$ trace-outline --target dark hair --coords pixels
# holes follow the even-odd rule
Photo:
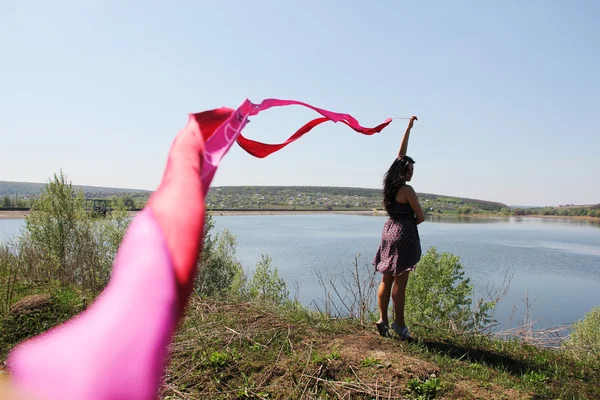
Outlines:
[[[406,178],[408,171],[409,164],[413,164],[416,162],[410,157],[405,155],[398,158],[396,158],[384,176],[383,200],[383,204],[387,212],[390,213],[390,208],[394,201],[399,190],[406,182]]]

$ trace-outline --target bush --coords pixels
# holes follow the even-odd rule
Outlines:
[[[196,293],[202,297],[224,297],[233,292],[239,292],[240,288],[244,282],[244,274],[240,264],[235,255],[236,239],[227,229],[213,237],[211,232],[214,228],[214,222],[211,215],[207,213],[205,224],[204,243],[195,284]]]
[[[570,349],[576,352],[589,355],[591,358],[600,359],[600,306],[595,306],[590,312],[586,314],[583,320],[579,321],[572,326],[571,329],[570,339],[564,344]]]
[[[98,278],[99,287],[103,288],[107,284],[111,274],[113,263],[121,243],[132,220],[126,205],[123,199],[119,198],[113,201],[112,210],[103,218],[98,220],[94,220],[93,227],[93,237],[88,238],[99,250],[100,255],[99,259],[100,263],[99,270],[100,275]]]
[[[466,215],[471,214],[473,211],[472,207],[466,206],[457,209],[457,214],[464,215],[462,214]]]
[[[78,230],[87,228],[86,224],[81,224],[86,218],[83,194],[75,191],[71,184],[66,182],[66,176],[61,172],[59,176],[55,174],[53,180],[48,183],[42,191],[40,198],[33,203],[31,211],[26,220],[27,238],[38,253],[40,264],[63,284],[74,280],[74,251],[78,248],[75,246]]]
[[[42,191],[41,197],[33,203],[32,209],[26,220],[26,230],[20,238],[18,249],[19,257],[27,254],[28,260],[24,264],[25,268],[21,272],[23,278],[35,281],[57,281],[61,286],[77,285],[83,290],[89,290],[98,294],[105,286],[109,280],[113,262],[118,249],[131,220],[122,200],[116,201],[112,212],[108,213],[105,218],[95,219],[88,213],[84,206],[83,192],[75,190],[61,170],[60,176],[55,175]]]
[[[444,326],[466,331],[479,330],[493,322],[491,318],[494,302],[478,302],[476,310],[471,309],[473,289],[469,278],[464,278],[463,266],[459,261],[459,257],[448,253],[439,254],[433,246],[421,259],[415,271],[411,275],[407,286],[406,305],[406,315],[408,324],[419,324],[429,326]]]
[[[205,224],[204,243],[197,276],[195,282],[196,294],[203,298],[223,299],[233,296],[240,296],[268,302],[277,305],[284,305],[289,299],[289,295],[286,282],[278,276],[277,268],[272,269],[272,260],[269,256],[263,255],[261,260],[257,264],[255,272],[249,282],[236,255],[236,238],[227,229],[213,236],[214,221],[211,215],[207,214]]]
[[[20,341],[36,335],[67,320],[84,309],[87,294],[91,300],[104,289],[111,275],[113,261],[131,219],[122,201],[116,201],[112,211],[105,218],[95,219],[85,210],[82,191],[76,192],[62,172],[48,183],[26,219],[26,229],[11,242],[0,245],[0,335],[1,353]]]
[[[248,284],[248,292],[251,297],[260,301],[264,301],[278,305],[284,305],[289,299],[289,294],[286,282],[281,278],[279,278],[277,268],[272,269],[272,259],[267,255],[262,255],[262,259],[257,264],[256,269],[252,278]]]

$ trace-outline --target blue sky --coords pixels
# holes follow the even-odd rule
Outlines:
[[[600,3],[593,1],[460,1],[412,2],[390,1],[168,1],[62,0],[48,1],[2,0],[0,7],[0,180],[44,182],[61,167],[76,184],[155,189],[160,179],[171,140],[186,123],[188,113],[222,106],[237,107],[246,97],[255,102],[271,97],[303,100],[320,107],[353,114],[363,125],[374,126],[388,117],[418,116],[408,151],[417,162],[412,184],[418,192],[463,196],[527,205],[600,203],[600,131]],[[396,120],[380,134],[367,138],[340,124],[324,124],[295,143],[265,159],[255,159],[236,146],[224,160],[212,185],[322,185],[378,188],[397,151],[407,121]],[[244,132],[247,137],[266,142],[281,142],[315,114],[297,106],[262,112]]]

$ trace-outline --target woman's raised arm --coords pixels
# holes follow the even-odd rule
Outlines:
[[[410,119],[404,135],[402,140],[401,145],[399,152],[398,157],[399,158],[407,154],[407,151],[410,133],[414,123],[414,121],[418,120],[417,116],[412,116]]]

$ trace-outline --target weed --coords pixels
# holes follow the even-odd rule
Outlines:
[[[430,377],[424,380],[416,377],[408,381],[406,391],[411,399],[420,400],[424,400],[435,399],[441,390],[441,382],[439,378],[434,377]]]
[[[377,367],[381,367],[383,366],[380,362],[380,361],[374,358],[366,357],[362,360],[361,365],[364,367],[371,367],[375,366]]]

